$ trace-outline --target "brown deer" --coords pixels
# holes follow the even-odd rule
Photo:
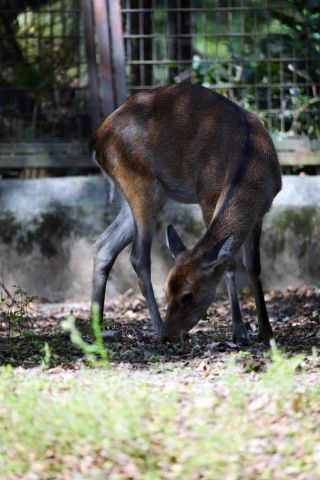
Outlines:
[[[250,278],[257,309],[260,337],[267,345],[272,335],[260,278],[260,240],[262,219],[281,187],[280,167],[272,140],[258,118],[218,93],[187,83],[157,88],[149,91],[135,94],[107,118],[92,137],[91,148],[101,171],[115,182],[123,196],[122,207],[116,219],[97,240],[95,247],[92,302],[98,304],[100,317],[103,310],[107,277],[117,256],[129,243],[133,241],[131,259],[149,308],[153,326],[161,339],[173,339],[197,324],[215,298],[216,287],[224,274],[230,299],[234,342],[247,343],[247,334],[241,315],[235,281],[233,256],[242,246],[244,262]],[[176,261],[169,273],[165,290],[168,304],[164,324],[160,316],[151,281],[150,251],[158,215],[168,198],[184,203],[196,203],[200,205],[207,230],[193,248],[187,250],[173,226],[167,228],[167,244]]]

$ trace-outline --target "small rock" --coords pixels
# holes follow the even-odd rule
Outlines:
[[[229,348],[239,350],[240,348],[240,346],[239,345],[232,342],[225,342],[225,343]]]
[[[115,342],[119,340],[120,338],[120,332],[117,330],[105,330],[102,332],[102,336],[106,342]]]
[[[211,350],[219,350],[221,348],[222,342],[213,342],[211,343],[206,345],[207,348]]]
[[[257,331],[257,327],[255,323],[251,322],[250,324],[249,322],[249,327],[252,332],[256,332]]]
[[[214,350],[222,352],[231,348],[232,349],[238,350],[240,349],[239,345],[236,344],[232,342],[213,342],[211,343],[206,345],[207,348],[211,350]]]

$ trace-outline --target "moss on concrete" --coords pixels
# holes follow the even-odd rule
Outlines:
[[[69,237],[73,227],[73,221],[65,215],[64,211],[58,210],[44,213],[39,217],[35,219],[34,228],[31,233],[30,239],[31,243],[36,243],[39,245],[41,252],[44,256],[50,257],[57,254],[57,250],[59,249],[59,242],[64,237]]]
[[[316,207],[307,206],[309,207],[294,207],[286,208],[285,210],[278,213],[272,217],[272,228],[276,234],[281,235],[288,229],[292,229],[295,235],[310,238],[320,229],[320,209]]]
[[[1,241],[5,244],[11,244],[14,238],[18,235],[22,228],[21,222],[17,220],[13,212],[9,211],[1,212],[0,219],[0,237]]]
[[[64,237],[68,237],[73,230],[76,230],[74,222],[61,210],[55,209],[55,210],[40,214],[29,221],[23,222],[17,219],[15,215],[12,211],[5,211],[0,217],[0,237],[4,244],[12,244],[19,254],[25,254],[31,252],[35,245],[39,246],[42,254],[47,257],[55,255],[59,247],[56,243]]]
[[[314,244],[319,244],[320,238],[320,207],[307,206],[305,207],[290,207],[274,210],[265,223],[265,238],[268,239],[265,247],[269,257],[275,259],[281,252],[286,251],[287,255],[294,254],[295,257],[300,258],[310,254],[310,246]]]
[[[84,237],[92,241],[107,227],[115,217],[117,212],[116,208],[108,208],[102,211],[92,208],[84,208],[80,207],[68,208],[63,208],[59,206],[53,206],[45,211],[37,213],[25,219],[20,215],[16,215],[14,211],[8,210],[0,213],[0,243],[10,245],[16,250],[18,254],[28,254],[32,252],[33,248],[37,246],[45,257],[51,257],[56,255],[61,246],[61,241],[71,236]]]

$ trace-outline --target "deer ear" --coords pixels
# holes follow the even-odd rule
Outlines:
[[[166,242],[169,249],[173,258],[175,258],[182,252],[186,250],[186,247],[182,241],[179,235],[175,229],[172,225],[167,226],[166,238]]]
[[[232,259],[233,253],[233,248],[234,238],[232,234],[226,238],[216,244],[204,253],[202,263],[202,268],[206,270],[210,270],[215,268],[215,267],[224,263]]]

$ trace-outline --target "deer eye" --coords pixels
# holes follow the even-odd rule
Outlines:
[[[180,297],[180,302],[184,305],[190,304],[193,300],[194,296],[193,293],[189,292],[184,294]]]

